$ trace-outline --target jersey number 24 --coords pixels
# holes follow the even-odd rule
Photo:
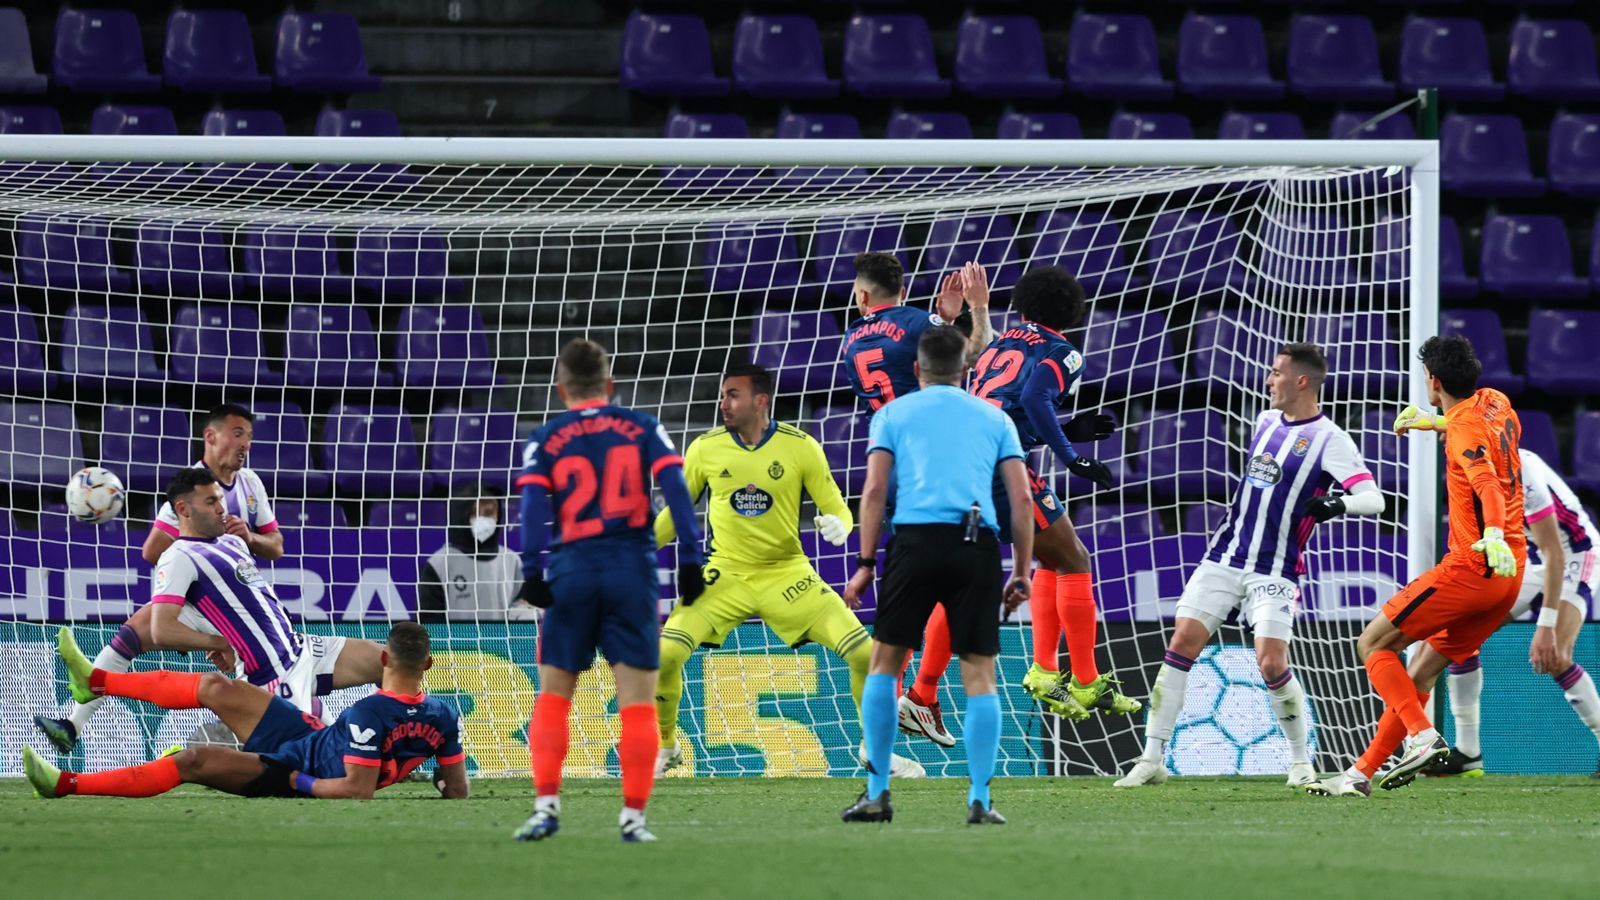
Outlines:
[[[649,522],[651,509],[648,491],[644,483],[640,448],[632,443],[610,447],[605,456],[603,484],[589,458],[581,456],[565,456],[555,463],[552,472],[556,490],[562,497],[557,512],[563,543],[600,535],[605,529],[605,520],[624,520],[629,528],[643,527]],[[586,518],[582,515],[596,499],[597,486],[599,490],[599,516]]]

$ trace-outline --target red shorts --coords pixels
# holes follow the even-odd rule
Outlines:
[[[1385,604],[1382,612],[1409,639],[1425,641],[1454,663],[1469,659],[1501,625],[1515,603],[1520,590],[1523,562],[1519,560],[1519,574],[1513,578],[1486,578],[1480,565],[1472,568],[1448,563],[1437,566],[1409,584]]]

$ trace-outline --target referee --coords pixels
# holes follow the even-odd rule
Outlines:
[[[964,374],[965,337],[952,326],[936,326],[921,335],[915,369],[921,389],[888,403],[873,416],[869,435],[868,464],[860,517],[863,554],[844,594],[853,608],[872,581],[885,500],[893,477],[899,500],[893,514],[894,537],[879,597],[872,659],[861,705],[868,763],[868,788],[841,816],[846,821],[891,822],[893,813],[888,792],[890,757],[897,725],[896,686],[909,652],[921,645],[924,627],[936,603],[943,602],[968,701],[963,738],[971,777],[968,824],[1004,824],[1005,819],[991,807],[989,786],[998,753],[1000,714],[994,674],[999,645],[998,600],[1010,611],[1028,597],[1033,537],[1032,508],[1022,451],[1014,423],[997,407],[969,395],[959,386]],[[1003,591],[992,483],[998,468],[1011,501],[1014,569]]]

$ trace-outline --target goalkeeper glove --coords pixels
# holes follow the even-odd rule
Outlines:
[[[1502,529],[1495,527],[1486,527],[1480,540],[1472,545],[1471,550],[1485,554],[1487,563],[1495,575],[1508,578],[1513,577],[1517,574],[1516,560],[1509,546],[1504,539]]]
[[[838,516],[827,514],[815,516],[814,525],[823,538],[830,544],[834,546],[843,546],[848,538],[849,530]]]
[[[1080,456],[1068,466],[1070,472],[1095,484],[1104,489],[1110,489],[1113,485],[1113,479],[1109,468],[1099,460],[1087,457]]]
[[[1306,512],[1317,522],[1325,522],[1332,518],[1343,514],[1346,510],[1345,504],[1341,496],[1329,496],[1314,497],[1307,505]]]
[[[677,573],[677,584],[681,603],[685,606],[690,606],[705,592],[705,584],[703,568],[699,563],[683,563],[678,566]]]
[[[1076,416],[1065,424],[1063,431],[1070,442],[1092,442],[1109,438],[1115,431],[1115,421],[1112,416],[1102,413],[1094,413]]]
[[[1443,432],[1446,427],[1446,421],[1444,416],[1423,411],[1414,405],[1408,405],[1395,419],[1393,427],[1396,434],[1404,434],[1408,431],[1419,430]]]
[[[544,579],[542,573],[531,576],[526,576],[522,590],[518,598],[539,609],[548,609],[552,604],[554,599],[548,584]]]

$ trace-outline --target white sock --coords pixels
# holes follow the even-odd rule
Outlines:
[[[93,662],[95,668],[116,673],[126,673],[131,667],[132,660],[116,650],[108,644],[99,651]],[[68,715],[78,734],[82,735],[88,723],[105,699],[101,697],[83,704],[76,704]]]
[[[1150,693],[1150,705],[1146,720],[1146,741],[1142,759],[1159,764],[1164,762],[1166,748],[1184,704],[1188,675],[1188,666],[1193,663],[1179,656],[1176,666],[1172,658],[1177,655],[1169,652],[1159,671]]]
[[[1271,706],[1290,747],[1290,763],[1308,763],[1308,729],[1305,713],[1305,693],[1301,684],[1290,672],[1285,672],[1287,680],[1275,688],[1270,689]]]
[[[1571,680],[1571,669],[1566,675],[1569,685],[1564,688],[1564,694],[1574,711],[1595,736],[1600,741],[1600,695],[1591,676],[1575,663],[1572,668],[1577,670],[1576,682]],[[1558,685],[1563,676],[1557,676]]]
[[[536,797],[535,808],[536,813],[547,813],[553,816],[558,816],[560,812],[560,803],[559,796],[554,795]]]
[[[626,827],[632,824],[637,823],[641,824],[645,822],[645,813],[641,810],[636,810],[630,807],[624,806],[619,815],[619,826]]]
[[[1480,700],[1483,684],[1483,673],[1481,667],[1475,667],[1471,671],[1459,674],[1452,672],[1449,676],[1449,701],[1455,726],[1455,742],[1457,750],[1465,756],[1477,756],[1481,754],[1480,737]]]

